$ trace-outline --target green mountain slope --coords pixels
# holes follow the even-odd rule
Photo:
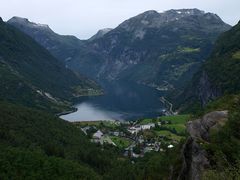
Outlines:
[[[80,49],[82,44],[84,42],[80,40],[73,36],[68,36],[60,35],[52,31],[48,26],[49,25],[38,24],[30,22],[28,19],[19,17],[12,17],[7,23],[12,25],[19,29],[23,32],[27,34],[37,41],[40,44],[44,47],[51,52],[51,54],[59,59],[64,62],[70,60],[73,55]]]
[[[131,163],[129,159],[124,157],[120,154],[119,150],[112,146],[105,145],[101,146],[91,143],[81,130],[72,124],[46,113],[31,109],[2,102],[0,102],[0,150],[0,179],[78,179],[113,179],[120,180],[124,179],[129,180],[138,179],[160,179],[169,177],[173,170],[169,167],[173,167],[173,163],[179,162],[179,157],[178,148],[169,152],[157,153],[153,152],[148,154],[145,158],[136,159],[136,164]],[[177,172],[176,168],[173,172]]]
[[[240,134],[239,136],[240,126],[240,83],[239,85],[240,77],[240,58],[239,54],[240,50],[240,22],[236,26],[221,35],[216,42],[212,52],[210,56],[200,69],[199,72],[194,75],[192,81],[183,93],[177,95],[173,102],[176,102],[178,108],[182,111],[192,112],[198,119],[187,124],[190,135],[183,149],[185,162],[183,165],[182,177],[186,177],[191,176],[206,180],[219,179],[227,179],[231,180],[239,178],[240,163]],[[217,113],[226,113],[227,117],[225,120],[218,116]],[[207,113],[208,114],[199,119],[199,117]],[[201,176],[196,176],[197,174]]]
[[[79,179],[77,178],[95,179],[99,177],[98,173],[104,173],[105,168],[109,167],[111,161],[112,155],[106,151],[102,151],[89,141],[81,131],[70,123],[62,120],[51,115],[38,111],[6,103],[0,102],[0,127],[0,145],[1,149],[0,156],[0,178],[7,177],[13,179],[18,177],[21,178],[45,177],[52,180],[53,177],[64,179],[63,177]]]
[[[19,102],[28,105],[42,107],[49,103],[48,109],[54,108],[54,111],[60,111],[55,109],[58,106],[64,106],[63,101],[82,95],[88,95],[89,92],[94,91],[94,89],[98,89],[98,87],[94,82],[80,76],[67,69],[45,49],[36,43],[33,39],[9,25],[0,20],[0,66],[1,70],[0,75],[1,83],[0,98],[10,100],[13,102]]]
[[[212,46],[219,34],[229,29],[231,27],[224,23],[216,14],[206,13],[196,9],[182,9],[180,10],[170,10],[163,13],[159,13],[155,11],[148,11],[129,19],[122,23],[116,28],[106,34],[101,38],[86,43],[87,48],[82,48],[78,55],[74,57],[68,63],[69,67],[80,71],[91,77],[110,80],[125,80],[132,81],[151,86],[170,90],[176,88],[182,88],[190,81],[192,76],[209,55],[211,51]],[[83,67],[90,70],[86,71]]]
[[[180,96],[177,96],[177,102],[181,105],[183,109],[188,109],[192,111],[194,106],[196,110],[204,106],[209,102],[223,95],[236,94],[240,93],[240,75],[239,77],[240,69],[240,33],[240,23],[239,23],[228,31],[222,34],[216,42],[212,53],[208,60],[205,62],[200,70],[194,77],[191,83]]]

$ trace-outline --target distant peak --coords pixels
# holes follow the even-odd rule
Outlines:
[[[112,30],[112,28],[105,28],[100,30],[99,31],[99,32],[103,32],[106,33]]]
[[[101,38],[102,37],[106,34],[112,30],[112,28],[105,28],[100,30],[93,36],[88,40],[90,41]]]
[[[150,14],[148,15],[155,14],[160,14],[155,10],[150,10],[146,11],[142,14]]]
[[[193,15],[201,15],[205,14],[205,12],[196,8],[192,9],[173,9],[163,12],[166,13],[173,13],[178,14]]]
[[[30,26],[40,28],[48,29],[50,30],[49,26],[45,24],[40,24],[32,22],[31,22],[26,18],[24,18],[15,16],[9,20],[8,21],[9,24],[21,24]]]
[[[18,17],[19,16],[15,16],[11,18],[8,22],[25,22],[25,23],[30,21],[26,18]]]

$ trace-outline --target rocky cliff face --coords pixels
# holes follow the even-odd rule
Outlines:
[[[199,99],[202,106],[208,105],[207,104],[208,102],[215,99],[220,96],[222,95],[221,90],[216,87],[211,83],[209,78],[206,72],[202,70],[197,87],[197,89],[198,99]]]
[[[127,20],[106,34],[101,38],[91,41],[86,44],[87,49],[82,49],[82,51],[69,62],[68,66],[95,78],[107,80],[127,80],[167,90],[171,89],[184,87],[207,57],[209,54],[213,44],[218,35],[229,28],[217,15],[205,12],[195,9],[182,9],[178,10],[172,10],[161,13],[154,11],[148,11]]]
[[[179,95],[176,99],[180,102],[179,105],[185,104],[186,108],[184,109],[190,109],[193,103],[199,103],[203,107],[209,102],[225,94],[238,94],[240,91],[240,78],[238,74],[240,73],[240,65],[239,61],[240,57],[240,23],[239,23],[228,31],[222,34],[218,39],[215,44],[212,52],[208,59],[203,64],[198,73],[194,75],[194,77],[189,85],[182,94]]]
[[[91,37],[88,41],[91,41],[101,38],[106,34],[112,30],[111,28],[104,28],[106,29],[102,29],[98,31],[95,35]]]
[[[201,142],[206,142],[211,143],[210,140],[210,131],[213,129],[217,129],[223,125],[224,125],[227,120],[228,115],[228,111],[217,111],[206,114],[203,118],[188,122],[187,125],[187,130],[190,135],[185,144],[182,151],[183,161],[183,166],[182,170],[178,179],[195,180],[200,180],[201,178],[202,171],[209,166],[208,156],[206,151],[201,147]]]

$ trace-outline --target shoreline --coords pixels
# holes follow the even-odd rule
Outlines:
[[[56,114],[56,117],[57,115],[60,119],[60,115],[61,116],[69,114],[76,112],[77,112],[78,109],[72,106],[70,106],[74,109],[68,111],[64,111],[60,113]]]
[[[69,114],[76,112],[77,112],[78,108],[74,107],[74,104],[69,107],[72,108],[72,110],[66,111],[61,112],[56,114],[56,116],[60,118],[60,116],[66,115]],[[93,97],[102,96],[105,94],[103,93],[98,93],[100,94],[88,95],[83,95],[77,96],[74,98],[78,99],[76,98],[89,97]],[[74,103],[74,101],[71,102]]]

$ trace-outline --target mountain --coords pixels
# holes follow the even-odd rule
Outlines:
[[[144,84],[156,87],[160,89],[170,89],[182,87],[186,84],[204,61],[209,55],[217,36],[231,27],[226,24],[215,14],[208,13],[195,9],[182,9],[180,10],[172,10],[161,13],[154,11],[148,11],[143,13],[124,22],[117,27],[100,38],[85,44],[86,48],[82,48],[80,52],[68,62],[68,66],[73,69],[77,70],[91,77],[107,80],[126,80]]]
[[[96,39],[91,39],[88,41],[83,41],[76,53],[65,61],[68,67],[87,76],[100,81],[109,80],[107,81],[118,80],[131,81],[159,88],[161,90],[167,90],[184,87],[211,52],[212,46],[219,34],[229,29],[231,27],[224,23],[216,14],[206,13],[197,9],[181,9],[179,10],[171,10],[160,13],[153,11],[148,11],[127,20],[114,29],[110,31],[103,36]],[[39,39],[38,34],[32,32],[28,25],[19,20],[16,24],[13,20],[9,20],[8,22],[31,36],[41,44],[47,48]],[[66,56],[62,57],[58,55],[57,57],[65,60]],[[41,31],[40,27],[37,31]],[[49,50],[54,54],[53,50]]]
[[[71,58],[79,49],[82,44],[82,41],[81,41],[77,38],[73,36],[68,36],[60,35],[54,32],[50,29],[48,25],[34,23],[29,21],[28,19],[19,17],[12,17],[7,23],[12,25],[19,29],[33,38],[40,44],[44,47],[51,52],[52,55],[59,59],[63,61],[67,61],[71,59]]]
[[[106,29],[102,29],[100,30],[87,41],[91,41],[101,38],[106,34],[112,30],[111,28],[104,28]]]
[[[240,61],[239,63],[240,55],[240,23],[239,23],[228,31],[224,33],[218,38],[211,54],[207,61],[203,65],[199,71],[194,77],[190,85],[186,88],[184,92],[178,96],[177,101],[181,102],[178,104],[182,104],[182,108],[185,109],[189,108],[191,110],[189,107],[194,107],[197,109],[200,107],[206,106],[209,102],[218,98],[224,95],[238,94],[240,91],[240,85],[239,83],[240,79],[239,75],[240,71]],[[185,108],[183,104],[187,105]]]
[[[95,83],[73,72],[65,67],[65,65],[55,58],[44,48],[27,35],[21,32],[12,26],[1,21],[0,22],[0,87],[0,99],[22,104],[33,107],[32,106],[56,112],[62,111],[68,104],[69,100],[75,97],[88,94],[94,92],[99,89]]]

